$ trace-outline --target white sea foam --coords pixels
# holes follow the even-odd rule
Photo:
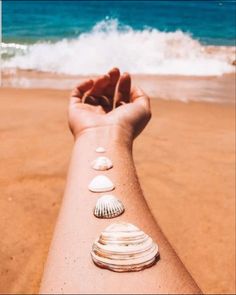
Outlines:
[[[141,31],[134,30],[127,26],[121,27],[117,20],[105,20],[97,24],[90,32],[79,35],[78,38],[61,40],[54,43],[50,42],[41,42],[31,45],[7,44],[3,42],[2,47],[3,58],[2,65],[3,69],[15,68],[35,70],[76,75],[98,74],[103,73],[114,66],[120,67],[121,70],[140,74],[169,74],[192,75],[219,75],[234,72],[235,68],[231,64],[234,58],[235,53],[233,48],[219,47],[217,50],[213,47],[204,46],[187,34],[181,31],[171,32],[162,32],[155,29],[145,29]]]

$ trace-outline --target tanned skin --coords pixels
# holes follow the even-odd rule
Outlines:
[[[68,175],[64,196],[43,276],[40,293],[108,294],[201,294],[200,290],[166,239],[152,215],[143,195],[136,173],[132,153],[133,141],[142,131],[151,117],[150,102],[148,96],[140,89],[136,87],[131,89],[131,78],[128,73],[121,75],[118,69],[114,68],[106,75],[102,76],[95,80],[89,80],[79,85],[73,90],[69,105],[69,125],[75,140]],[[147,269],[137,272],[118,273],[97,267],[93,262],[90,255],[93,242],[106,227],[112,223],[120,221],[129,222],[137,226],[151,236],[158,245],[160,253],[160,259],[155,265]],[[88,184],[100,172],[91,169],[91,163],[99,154],[94,151],[100,145],[108,151],[104,154],[112,160],[114,167],[103,173],[111,179],[115,185],[115,189],[112,193],[122,201],[125,207],[125,214],[113,219],[99,219],[93,216],[93,210],[100,193],[93,193],[88,190]]]

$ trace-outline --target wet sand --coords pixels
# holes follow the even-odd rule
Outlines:
[[[133,83],[146,90],[147,90],[150,96],[161,98],[165,100],[176,100],[185,102],[192,101],[198,101],[222,103],[235,103],[235,94],[236,90],[235,79],[235,74],[225,74],[221,76],[192,76],[170,75],[150,75],[138,74],[132,75]],[[2,87],[26,88],[49,89],[57,89],[68,90],[73,88],[76,84],[89,78],[96,78],[96,77],[77,75],[76,76],[43,72],[39,72],[27,70],[4,70],[2,73]]]
[[[147,201],[158,223],[187,268],[205,293],[235,293],[235,288],[235,224],[235,181],[235,168],[234,106],[230,104],[196,103],[197,102],[186,103],[160,100],[152,98],[153,117],[149,125],[135,143],[134,152],[136,166]],[[37,293],[46,257],[63,194],[65,179],[73,141],[67,126],[66,115],[68,91],[63,90],[25,90],[1,88],[0,93],[0,155],[1,159],[0,178],[0,231],[2,235],[0,258],[1,262],[0,267],[1,276],[0,285],[0,293]]]

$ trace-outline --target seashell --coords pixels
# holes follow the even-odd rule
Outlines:
[[[103,156],[99,156],[101,157],[96,158],[92,163],[91,165],[93,169],[102,171],[111,169],[113,166],[112,161],[108,158]]]
[[[106,152],[105,148],[101,147],[98,147],[94,150],[98,153],[105,153]]]
[[[93,243],[91,254],[93,262],[99,267],[107,269],[118,272],[140,271],[153,265],[157,262],[159,254],[158,247],[156,243],[152,240],[153,239],[135,226],[129,223],[121,222],[117,222],[119,223],[114,223],[109,226],[103,231],[98,239]]]
[[[104,195],[98,199],[94,209],[94,215],[99,218],[112,218],[116,217],[120,215],[125,211],[123,203],[114,196],[112,195]]]
[[[90,191],[95,192],[105,192],[113,190],[115,186],[114,185],[110,179],[107,176],[103,175],[98,175],[91,181],[88,187]]]

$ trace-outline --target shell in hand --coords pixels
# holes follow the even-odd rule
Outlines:
[[[102,171],[111,169],[113,166],[112,161],[108,158],[104,156],[99,156],[101,157],[97,157],[91,164],[91,165],[93,169]]]
[[[157,244],[152,240],[153,239],[135,226],[129,223],[121,222],[117,222],[119,223],[114,223],[109,226],[103,231],[98,239],[94,243],[92,249],[91,254],[93,261],[97,266],[114,271],[119,272],[139,271],[151,266],[156,263],[159,255],[158,248]]]
[[[104,195],[98,199],[94,209],[94,215],[99,218],[112,218],[116,217],[120,215],[125,211],[124,206],[121,201],[116,198],[115,196],[111,195]]]
[[[95,192],[105,192],[113,190],[115,186],[114,185],[110,179],[107,176],[103,175],[98,175],[91,181],[88,187],[90,191]]]
[[[102,153],[106,152],[105,148],[104,148],[100,146],[101,147],[98,147],[94,150],[98,153]]]

